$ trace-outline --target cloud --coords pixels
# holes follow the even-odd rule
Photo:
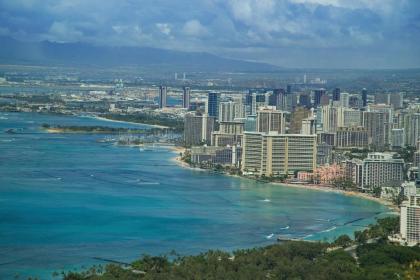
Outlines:
[[[78,41],[100,45],[117,45],[163,47],[172,49],[194,51],[206,51],[235,58],[265,61],[285,66],[305,66],[302,57],[320,64],[306,54],[319,53],[319,59],[324,58],[331,64],[328,54],[336,54],[336,63],[341,64],[355,63],[369,67],[371,56],[377,57],[376,61],[389,57],[405,57],[413,64],[420,63],[420,1],[414,0],[223,0],[206,0],[194,1],[193,8],[190,0],[71,0],[0,0],[0,35],[7,35],[22,40],[46,40],[64,42],[73,42]]]
[[[51,26],[48,33],[47,38],[51,38],[56,41],[61,42],[75,42],[80,41],[83,37],[83,33],[67,22],[65,22],[55,21]]]
[[[193,19],[186,22],[183,27],[182,30],[183,33],[188,36],[199,37],[204,36],[208,34],[208,30],[197,20]]]
[[[157,23],[156,26],[160,32],[166,35],[170,35],[171,31],[171,29],[169,25],[170,24],[164,23]]]

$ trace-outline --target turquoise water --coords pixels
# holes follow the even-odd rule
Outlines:
[[[375,217],[383,214],[389,210],[376,202],[330,193],[276,186],[199,171],[182,168],[173,163],[174,153],[164,149],[141,150],[137,148],[119,147],[95,141],[103,136],[76,134],[45,134],[39,128],[42,123],[58,124],[133,126],[126,124],[106,122],[89,118],[54,116],[26,113],[0,113],[0,279],[8,279],[18,275],[22,277],[29,275],[50,278],[51,272],[78,268],[98,262],[95,257],[124,261],[130,261],[144,254],[163,254],[175,250],[182,254],[194,254],[210,249],[232,250],[276,243],[275,237],[269,238],[271,234],[320,240],[333,238],[343,233],[351,233],[374,221]],[[19,129],[20,134],[8,134],[3,131],[10,128]]]

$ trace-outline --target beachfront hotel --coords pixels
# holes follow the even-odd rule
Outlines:
[[[242,170],[245,174],[249,174],[269,176],[283,175],[299,171],[313,171],[316,167],[316,135],[284,134],[256,132],[244,132],[242,160]]]
[[[400,230],[402,241],[407,243],[407,245],[412,246],[417,245],[415,244],[420,244],[420,195],[415,187],[414,187],[408,195],[408,200],[403,202],[401,207]]]
[[[210,144],[211,140],[211,133],[214,129],[215,122],[215,118],[205,114],[200,115],[192,113],[185,114],[184,123],[184,144],[187,146],[199,145],[203,143]]]
[[[342,162],[344,169],[344,174],[346,178],[352,180],[359,188],[366,189],[371,189],[374,187],[398,186],[403,181],[404,175],[404,160],[400,159],[394,159],[391,153],[380,153],[369,153],[367,157],[362,160],[358,159],[346,160]]]
[[[363,160],[363,178],[362,187],[365,188],[365,187],[369,188],[376,187],[380,186],[381,187],[389,185],[399,185],[403,181],[404,177],[404,159],[393,159],[392,154],[386,153],[369,153],[367,158]]]

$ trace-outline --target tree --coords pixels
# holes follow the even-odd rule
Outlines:
[[[353,183],[353,181],[344,177],[338,177],[333,180],[332,185],[337,188],[340,189],[346,190],[355,189],[356,187],[355,183]]]
[[[404,279],[409,280],[413,280],[420,279],[420,261],[415,261],[411,263],[410,264],[404,274]]]
[[[334,245],[342,247],[346,247],[350,246],[353,242],[353,240],[347,235],[346,234],[339,236],[333,243]]]
[[[403,192],[399,192],[399,194],[393,197],[393,203],[398,206],[401,206],[401,203],[408,198],[404,195],[404,193]]]
[[[354,234],[356,242],[360,244],[365,244],[368,239],[368,237],[366,231],[356,231]]]
[[[379,198],[381,195],[382,191],[382,187],[378,186],[376,186],[372,188],[372,192],[374,196]]]

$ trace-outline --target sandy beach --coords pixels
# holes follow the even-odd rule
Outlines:
[[[399,213],[399,208],[391,202],[381,198],[377,198],[365,193],[358,192],[352,191],[340,190],[327,186],[321,185],[305,184],[307,185],[301,184],[295,184],[275,182],[271,182],[267,184],[271,184],[274,186],[288,187],[319,191],[327,192],[331,192],[339,194],[348,196],[352,196],[377,202],[382,204],[390,208],[394,212]],[[173,147],[172,151],[177,152],[177,156],[173,157],[171,160],[181,167],[199,171],[206,171],[206,169],[192,167],[188,164],[182,161],[178,154],[183,152],[186,150],[182,147]],[[249,179],[253,179],[249,178],[236,175],[232,175],[224,173],[224,175],[238,178]]]
[[[291,187],[305,189],[320,191],[337,193],[340,194],[348,196],[353,196],[373,201],[380,203],[390,208],[396,212],[399,212],[399,208],[391,202],[383,199],[381,198],[374,197],[368,194],[359,192],[342,190],[339,190],[332,187],[321,185],[305,184],[307,185],[299,184],[281,183],[277,182],[274,182],[269,184]]]
[[[185,150],[185,148],[177,146],[175,146],[170,147],[170,148],[173,153],[176,154],[175,156],[171,158],[171,162],[172,162],[181,167],[189,169],[196,171],[208,171],[200,168],[192,167],[187,163],[181,160],[180,153],[183,153]]]

